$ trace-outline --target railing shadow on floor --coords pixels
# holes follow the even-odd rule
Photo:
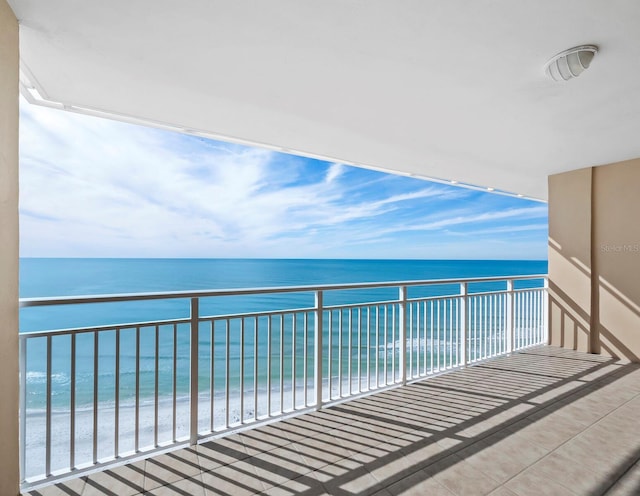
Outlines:
[[[615,360],[593,355],[580,357],[547,348],[536,348],[436,377],[273,424],[147,460],[144,470],[140,464],[127,465],[127,477],[116,469],[102,472],[100,477],[89,476],[81,478],[101,494],[123,496],[123,492],[112,492],[114,482],[126,483],[129,495],[154,490],[161,486],[175,494],[189,496],[207,493],[245,494],[280,487],[279,494],[302,494],[308,496],[388,493],[384,489],[395,486],[423,488],[434,477],[460,462],[460,456],[470,457],[517,433],[533,422],[543,419],[637,370],[636,364],[618,364]],[[77,496],[82,494],[81,482],[77,480],[57,485],[63,495]],[[621,476],[636,460],[631,456],[612,471]],[[604,494],[616,480],[606,480],[592,494]],[[36,490],[28,494],[39,496],[46,494]]]

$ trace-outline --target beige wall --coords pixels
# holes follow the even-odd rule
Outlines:
[[[594,168],[593,193],[593,203],[596,207],[593,211],[594,298],[598,303],[598,314],[594,320],[593,334],[599,336],[600,351],[604,354],[629,358],[640,362],[640,158],[630,161]]]
[[[590,351],[588,330],[590,326],[591,304],[591,188],[592,172],[590,168],[552,176],[549,183],[549,274],[554,276],[549,278],[549,315],[551,328],[550,339],[551,344],[584,351]]]
[[[0,495],[16,495],[19,491],[18,411],[18,72],[19,68],[18,45],[18,26],[14,15],[5,0],[0,0],[0,267],[0,467]]]
[[[629,161],[583,169],[549,177],[549,230],[550,342],[559,346],[640,361],[640,158]]]

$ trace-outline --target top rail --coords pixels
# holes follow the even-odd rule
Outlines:
[[[358,283],[319,285],[287,286],[273,287],[228,289],[212,290],[134,293],[107,295],[85,295],[77,296],[20,298],[19,303],[21,308],[30,307],[79,304],[151,300],[196,298],[283,293],[294,293],[322,291],[367,289],[396,287],[401,286],[411,287],[468,283],[480,283],[522,280],[545,279],[547,274],[536,274],[534,275],[498,276],[475,278],[466,278],[419,280]]]

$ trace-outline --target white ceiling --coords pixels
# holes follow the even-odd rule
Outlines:
[[[8,0],[21,23],[21,56],[25,73],[46,100],[238,141],[258,144],[370,167],[469,183],[545,199],[547,174],[640,156],[640,0],[545,0],[535,1],[493,0],[188,0],[134,0],[84,1],[70,0]],[[600,48],[589,70],[578,79],[556,84],[544,76],[543,63],[558,52],[579,44],[597,44]]]

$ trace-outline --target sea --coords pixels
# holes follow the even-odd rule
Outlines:
[[[488,277],[495,276],[547,274],[547,261],[513,260],[368,260],[346,259],[337,260],[315,259],[204,259],[86,258],[23,258],[20,262],[20,298],[31,298],[223,289],[314,285],[352,283]],[[153,319],[188,317],[189,308],[183,300],[166,300],[160,304],[154,303],[83,305],[22,309],[20,317],[20,332],[131,322]],[[301,300],[299,294],[285,295],[263,301],[254,297],[228,297],[218,304],[211,302],[204,310],[210,312],[231,313],[260,310],[275,306],[279,309],[312,302],[312,293]],[[354,299],[383,298],[391,294],[387,290],[380,292],[362,291]],[[345,292],[329,295],[330,303],[345,300]],[[486,284],[475,287],[477,291],[493,287]],[[453,288],[441,286],[440,290],[445,293]]]
[[[20,298],[37,298],[219,289],[264,288],[373,282],[405,281],[547,274],[547,262],[523,260],[375,260],[265,259],[23,258],[20,267]],[[68,451],[69,405],[73,394],[77,413],[75,430],[78,454],[83,450],[90,459],[94,409],[100,410],[100,428],[113,424],[115,376],[115,331],[106,331],[97,339],[92,331],[78,335],[75,344],[75,391],[71,391],[70,339],[68,335],[53,338],[49,405],[54,414],[54,451],[64,460]],[[186,318],[190,315],[189,299],[30,307],[20,309],[20,333],[102,326]],[[179,395],[178,410],[188,408],[189,380],[189,325],[179,330],[175,346],[171,328],[158,330],[158,358],[154,351],[156,345],[153,327],[142,333],[139,362],[139,394],[150,425],[153,419],[155,390],[155,367],[159,367],[158,394],[161,401],[160,417],[166,416],[165,428],[171,430],[171,394]],[[47,405],[47,338],[30,339],[26,351],[26,381],[27,441],[31,462],[28,472],[36,474],[41,470],[45,434],[44,412]],[[314,294],[311,290],[293,293],[205,298],[201,300],[200,314],[210,316],[314,307]],[[233,371],[240,362],[240,331],[211,333],[201,328],[200,348],[204,357],[215,345],[215,394],[224,395],[225,388],[237,388],[240,374]],[[134,405],[136,384],[135,326],[121,332],[119,388],[121,392],[120,408]],[[398,298],[398,288],[328,291],[325,295],[325,305],[393,300]],[[459,285],[443,284],[436,286],[409,288],[409,297],[457,294]],[[211,388],[208,357],[201,366],[200,391],[203,395]],[[469,293],[505,288],[505,282],[470,284]],[[246,344],[245,353],[251,363],[254,345],[264,351],[268,348],[261,336],[259,342]],[[295,377],[305,375],[305,366],[287,364],[283,373],[289,378],[293,368]],[[262,370],[258,381],[261,398],[267,398],[265,374]],[[229,411],[215,411],[215,422],[228,422]],[[516,288],[540,286],[543,280],[517,282]],[[178,361],[176,378],[172,377],[173,359]],[[285,335],[292,332],[290,323],[283,327]],[[230,369],[224,361],[226,354],[233,362]],[[272,350],[278,350],[277,332]],[[185,409],[180,419],[189,418]],[[313,373],[307,366],[307,377]],[[98,363],[97,379],[94,367]]]
[[[342,260],[294,259],[167,259],[23,258],[20,267],[20,298],[110,295],[115,294],[316,285],[351,283],[426,280],[540,274],[547,273],[547,261],[507,260]],[[50,306],[23,308],[20,313],[20,332],[83,328],[173,319],[189,318],[189,299]],[[235,296],[202,299],[200,306],[200,315],[229,315],[250,312],[313,307],[314,292],[301,292],[254,296]],[[46,341],[30,340],[27,361],[28,407],[39,408],[44,404],[46,371]],[[78,335],[76,354],[78,360],[76,401],[80,403],[93,401],[93,335]],[[68,400],[69,340],[61,337],[53,339],[54,366],[59,369],[52,385],[54,392],[53,405],[63,406]],[[393,300],[398,298],[398,288],[374,289],[326,292],[325,305]],[[108,333],[104,333],[100,356],[103,389],[108,392],[113,384],[113,366],[108,366],[114,354],[113,339],[109,342]],[[459,291],[458,285],[410,288],[409,297],[455,294]],[[232,333],[228,344],[223,332],[215,343],[220,351],[230,345],[233,357],[239,353],[238,333]],[[469,293],[505,288],[502,282],[470,285]],[[179,334],[178,353],[186,361],[189,351],[188,332]],[[168,356],[173,353],[173,347],[163,333],[160,337],[166,344],[159,350]],[[122,366],[132,365],[134,356],[130,353],[124,355]],[[188,376],[177,378],[183,390],[188,387]],[[541,280],[520,282],[520,286],[541,285]],[[170,388],[172,384],[170,380],[159,388]],[[143,395],[154,392],[143,387]],[[132,347],[134,342],[124,342]]]

